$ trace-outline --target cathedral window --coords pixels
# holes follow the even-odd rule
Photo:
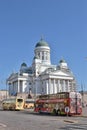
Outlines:
[[[38,56],[40,59],[40,52],[38,52]]]
[[[46,60],[48,60],[48,53],[46,53]]]
[[[42,60],[44,60],[44,52],[42,52]]]

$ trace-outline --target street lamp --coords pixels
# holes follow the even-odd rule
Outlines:
[[[81,88],[82,100],[82,107],[84,107],[84,103],[83,98],[84,94],[83,85],[81,83]]]
[[[77,92],[75,92],[75,101],[76,111],[76,115],[77,113]]]

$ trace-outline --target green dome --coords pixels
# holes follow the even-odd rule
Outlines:
[[[48,43],[42,39],[36,44],[35,48],[36,47],[47,46],[48,48]]]
[[[27,64],[23,62],[21,65],[21,67],[27,67]]]
[[[61,58],[60,63],[66,63],[64,59],[62,59]]]

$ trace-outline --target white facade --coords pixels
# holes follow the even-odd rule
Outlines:
[[[59,65],[52,65],[50,59],[50,48],[47,42],[46,42],[42,39],[36,44],[34,52],[34,55],[35,53],[32,64],[29,68],[25,63],[21,64],[21,65],[20,69],[18,73],[12,73],[9,77],[7,81],[7,82],[9,86],[9,93],[10,95],[18,93],[29,93],[29,90],[31,90],[34,95],[41,94],[51,94],[59,92],[65,92],[76,91],[76,81],[74,76],[68,67],[67,63],[63,59],[59,61]]]

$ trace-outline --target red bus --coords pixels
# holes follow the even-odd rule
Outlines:
[[[53,113],[55,115],[67,115],[65,114],[72,115],[81,115],[82,111],[82,97],[80,93],[76,92],[61,92],[56,94],[42,95],[38,96],[35,103],[35,107],[34,111],[40,113]]]

